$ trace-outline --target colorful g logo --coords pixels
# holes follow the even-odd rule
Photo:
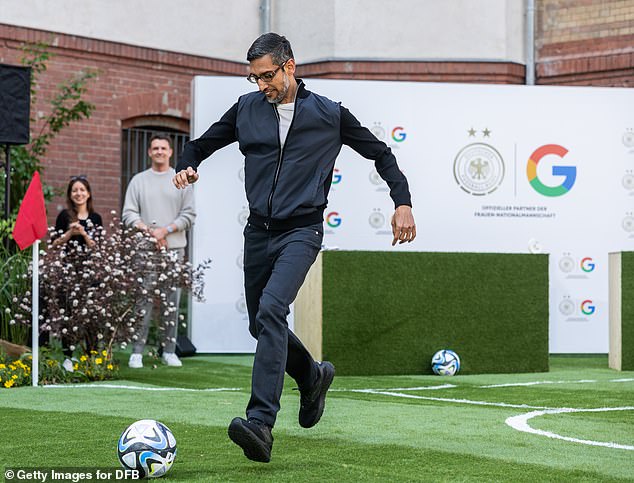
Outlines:
[[[587,315],[591,315],[595,312],[596,308],[593,304],[592,306],[592,300],[584,300],[581,304],[581,310],[583,314]]]
[[[402,142],[406,139],[407,135],[404,131],[403,127],[398,126],[393,128],[391,135],[393,140],[397,142]]]
[[[335,228],[341,225],[342,220],[338,212],[330,212],[326,217],[326,221],[329,226]]]
[[[547,155],[552,154],[556,155],[562,158],[568,153],[567,149],[561,146],[552,144],[542,146],[533,152],[528,161],[527,166],[527,175],[530,185],[539,193],[546,196],[553,197],[564,195],[571,189],[575,182],[577,170],[575,166],[552,166],[552,174],[555,176],[564,176],[565,178],[562,184],[553,187],[544,185],[537,176],[537,165],[542,158]]]
[[[595,263],[594,263],[592,258],[588,257],[581,259],[581,269],[585,272],[592,272],[595,268]]]
[[[342,177],[343,176],[339,173],[339,169],[335,168],[333,173],[332,184],[337,184],[341,181]]]

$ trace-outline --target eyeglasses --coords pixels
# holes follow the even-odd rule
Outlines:
[[[290,59],[278,66],[275,70],[266,72],[258,76],[258,75],[251,73],[247,78],[248,81],[255,84],[260,80],[266,83],[271,82],[276,75],[278,71],[284,67],[284,66]]]
[[[70,176],[70,180],[74,182],[75,181],[79,180],[86,181],[87,179],[87,175],[81,174],[80,175],[72,176]]]

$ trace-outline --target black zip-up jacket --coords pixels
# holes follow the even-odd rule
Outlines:
[[[258,91],[241,96],[231,108],[199,138],[186,144],[176,170],[180,171],[190,166],[196,169],[202,161],[221,148],[236,141],[245,159],[245,188],[250,211],[249,222],[268,230],[283,230],[322,222],[336,158],[343,144],[348,145],[365,158],[374,160],[377,171],[390,187],[390,195],[396,206],[412,204],[407,181],[389,147],[379,140],[344,107],[337,103],[307,90],[299,78],[294,114],[283,149],[279,137],[279,118],[275,105],[268,103],[264,94]]]

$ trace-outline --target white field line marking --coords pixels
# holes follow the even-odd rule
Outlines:
[[[556,384],[581,384],[598,383],[598,380],[586,379],[580,380],[567,380],[551,381],[547,380],[512,383],[472,386],[474,388],[494,388],[530,386]],[[397,391],[402,392],[407,391],[435,390],[456,388],[460,386],[453,384],[444,384],[442,385],[410,387],[386,388],[367,389],[367,390],[392,392]],[[613,382],[618,383],[629,382],[633,382],[634,378],[624,378],[620,379],[607,380],[604,382]],[[359,390],[355,389],[332,389],[329,391],[342,392],[350,392],[367,391],[364,389]]]
[[[505,423],[516,430],[582,444],[606,447],[616,449],[634,450],[634,446],[624,445],[611,442],[602,442],[589,440],[585,440],[563,436],[547,431],[533,429],[528,425],[527,421],[533,417],[549,414],[554,414],[580,412],[597,412],[630,410],[634,410],[634,407],[607,408],[587,409],[565,408],[552,408],[536,406],[512,404],[501,402],[475,401],[476,400],[443,398],[400,393],[396,392],[370,389],[357,389],[348,391],[351,392],[376,394],[413,399],[417,399],[475,405],[488,406],[533,409],[540,409],[522,415],[510,417],[505,420]]]
[[[418,399],[436,401],[457,403],[475,405],[490,406],[516,408],[529,409],[554,409],[549,407],[539,406],[532,406],[524,404],[513,404],[501,402],[475,401],[476,400],[444,398],[426,396],[421,396],[390,391],[386,391],[370,389],[354,389],[347,392],[351,392],[376,394],[413,399]]]
[[[547,380],[543,381],[537,381],[518,383],[511,383],[490,385],[477,386],[480,388],[496,388],[507,387],[530,386],[538,385],[557,384],[569,384],[592,383],[597,383],[597,380],[587,380],[565,381],[550,381]]]
[[[337,392],[345,392],[384,391],[410,391],[431,390],[446,389],[459,387],[453,384],[443,384],[445,385],[430,386],[408,387],[401,388],[379,389],[358,389],[360,390],[352,389],[331,389],[328,391]]]
[[[144,391],[154,391],[158,392],[167,391],[194,392],[212,392],[235,391],[241,391],[241,388],[210,388],[202,389],[186,388],[164,387],[148,387],[123,385],[107,384],[70,384],[68,385],[43,385],[44,388],[62,389],[75,388],[98,388],[121,389]]]
[[[541,416],[548,414],[555,414],[579,412],[596,412],[615,411],[634,410],[634,407],[628,407],[605,408],[585,409],[575,409],[569,408],[551,409],[540,411],[534,411],[521,415],[510,417],[505,420],[505,423],[514,429],[520,431],[556,439],[588,445],[605,447],[617,449],[634,450],[634,446],[621,444],[610,442],[602,442],[575,438],[563,436],[552,432],[535,429],[529,426],[528,420],[534,417]]]

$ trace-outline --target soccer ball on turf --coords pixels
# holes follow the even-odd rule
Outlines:
[[[149,477],[160,477],[167,473],[173,465],[177,452],[176,441],[171,431],[163,424],[154,420],[145,419],[137,421],[124,430],[119,439],[117,448],[118,458],[124,468],[131,470],[138,470],[140,478]]]
[[[436,374],[441,375],[453,376],[460,370],[460,360],[458,355],[453,350],[440,350],[433,355],[431,363],[433,372]]]

